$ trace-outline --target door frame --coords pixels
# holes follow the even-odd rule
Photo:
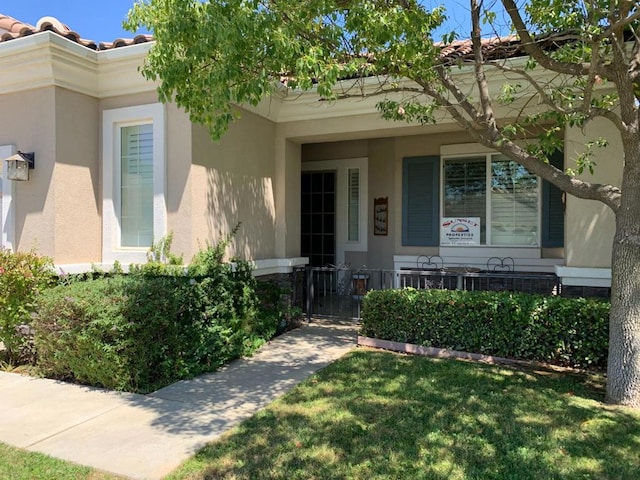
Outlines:
[[[335,257],[337,265],[345,265],[346,252],[366,252],[368,248],[368,157],[342,159],[307,162],[301,162],[301,172],[320,171],[336,171],[336,203],[335,207],[336,223],[335,241],[336,239]],[[348,171],[354,168],[358,168],[360,172],[359,209],[359,238],[357,242],[347,240],[348,236]]]

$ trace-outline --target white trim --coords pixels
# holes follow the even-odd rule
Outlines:
[[[442,257],[443,261],[445,267],[467,267],[478,268],[483,270],[487,268],[487,261],[492,257],[500,257],[498,258],[510,257],[514,259],[514,271],[521,272],[529,272],[554,273],[560,264],[564,263],[564,259],[534,257],[529,255],[530,249],[512,249],[492,248],[478,249],[478,251],[467,255],[466,251],[459,248],[453,249],[453,253],[449,250],[441,248],[438,254]],[[394,269],[399,270],[406,268],[416,268],[419,255],[394,255]]]
[[[14,199],[15,195],[15,182],[11,181],[6,178],[6,170],[5,159],[16,153],[17,149],[15,145],[2,145],[0,148],[0,162],[2,162],[2,166],[0,170],[2,173],[0,181],[2,182],[0,195],[2,198],[1,204],[2,208],[0,212],[0,229],[1,227],[0,247],[9,249],[15,251],[15,203]]]
[[[369,219],[368,206],[368,157],[307,162],[301,162],[301,171],[336,171],[336,264],[345,264],[346,252],[366,252],[368,248],[368,223]],[[359,242],[348,242],[348,172],[349,168],[358,168],[360,172],[360,221]]]
[[[293,258],[269,259],[256,260],[252,262],[254,268],[253,272],[253,276],[257,277],[265,275],[278,274],[284,274],[291,273],[294,267],[307,265],[310,260],[306,257],[297,257]]]
[[[104,98],[112,96],[155,91],[156,84],[144,78],[138,69],[143,62],[154,42],[149,42],[97,52],[49,31],[46,31],[0,43],[0,70],[3,74],[0,78],[0,93],[12,93],[50,86],[58,86],[98,98]]]
[[[121,248],[120,243],[120,229],[118,215],[118,208],[120,195],[117,174],[119,167],[115,160],[119,157],[119,128],[124,125],[147,123],[153,123],[154,200],[153,204],[154,224],[154,240],[160,239],[167,234],[166,187],[166,160],[165,107],[160,103],[106,110],[103,113],[103,237],[102,262],[108,264],[118,261],[124,263],[143,263],[147,260],[146,255],[149,248]]]
[[[296,257],[294,258],[284,258],[256,260],[251,262],[254,269],[252,273],[256,277],[274,274],[284,274],[291,273],[294,267],[303,266],[308,264],[308,258],[304,257]],[[55,270],[57,274],[78,274],[90,272],[95,270],[109,272],[113,270],[114,263],[83,263],[79,264],[55,264]],[[127,273],[129,269],[129,264],[121,264],[122,271]]]
[[[606,287],[611,287],[611,268],[605,268],[574,267],[560,266],[560,265],[555,267],[555,273],[560,278],[562,285],[573,286]]]

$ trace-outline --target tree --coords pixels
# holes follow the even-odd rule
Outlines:
[[[429,124],[444,110],[478,142],[500,152],[571,195],[604,203],[615,213],[616,227],[613,250],[607,402],[640,408],[640,36],[640,8],[634,0],[502,0],[502,11],[495,11],[493,2],[470,0],[471,31],[468,54],[456,58],[446,55],[446,48],[460,41],[454,32],[435,37],[447,20],[444,6],[430,8],[416,0],[151,0],[136,4],[129,15],[128,27],[143,25],[153,31],[157,42],[150,52],[142,73],[151,80],[158,80],[161,101],[174,101],[189,113],[192,120],[209,126],[213,138],[221,136],[236,116],[234,105],[257,104],[283,83],[304,90],[315,88],[322,99],[335,100],[356,95],[379,95],[378,110],[385,119]],[[574,175],[593,169],[592,149],[606,146],[606,139],[593,139],[571,169],[563,171],[549,164],[548,155],[561,146],[564,125],[582,127],[600,117],[616,126],[625,155],[622,186],[591,183]],[[480,28],[498,28],[497,18],[508,18],[510,35],[483,39]],[[506,77],[501,95],[492,97],[487,77],[495,69]],[[504,119],[495,112],[506,105],[521,109],[518,115]],[[529,136],[537,125],[536,141],[524,147],[515,139]],[[376,88],[365,87],[364,79],[377,78]]]

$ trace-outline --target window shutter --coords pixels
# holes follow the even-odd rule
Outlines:
[[[402,244],[409,246],[437,246],[439,242],[438,228],[439,220],[439,157],[415,157],[404,159],[403,164],[402,235]]]
[[[564,247],[564,205],[562,200],[563,192],[555,186],[544,180],[542,188],[543,203],[542,206],[542,247]],[[564,151],[559,151],[550,157],[550,163],[557,168],[563,169],[564,165]]]

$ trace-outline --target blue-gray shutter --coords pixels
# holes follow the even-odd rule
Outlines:
[[[546,181],[543,181],[542,190],[542,247],[564,247],[564,212],[563,193],[560,189]],[[550,163],[557,168],[564,169],[564,152],[559,151],[550,157]]]
[[[439,222],[439,168],[440,162],[439,157],[412,157],[403,159],[402,239],[402,244],[409,246],[437,246],[439,242],[438,226]]]

